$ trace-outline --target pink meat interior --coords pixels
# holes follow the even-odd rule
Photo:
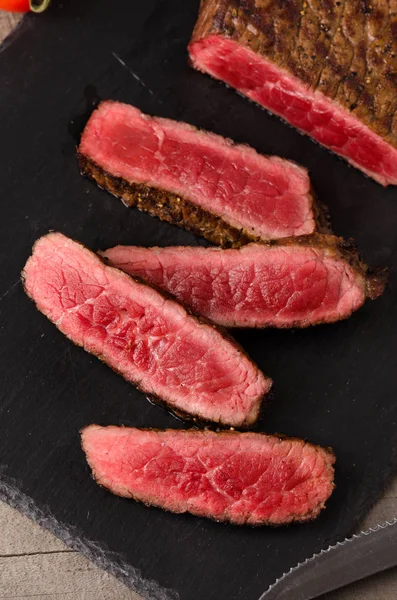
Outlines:
[[[252,235],[265,238],[277,238],[314,232],[315,228],[310,190],[310,182],[306,171],[293,163],[278,158],[262,156],[247,146],[237,145],[219,136],[198,130],[189,125],[161,118],[151,118],[134,107],[110,101],[102,103],[90,118],[83,134],[79,151],[108,172],[129,182],[136,182],[175,193],[224,219],[227,223]]]
[[[133,275],[141,277],[171,293],[197,313],[202,314],[223,326],[252,327],[274,326],[279,327],[302,326],[324,322],[331,322],[347,317],[362,305],[366,295],[364,278],[345,261],[337,258],[325,249],[305,247],[301,245],[269,246],[258,244],[251,244],[238,250],[225,250],[189,247],[149,248],[118,246],[103,253],[111,264]]]
[[[212,327],[200,323],[175,302],[167,299],[148,286],[135,281],[120,271],[106,266],[88,249],[58,233],[54,233],[41,238],[35,245],[32,257],[28,261],[24,270],[25,289],[41,311],[70,339],[101,358],[130,381],[137,383],[143,391],[157,395],[175,408],[206,419],[238,425],[255,420],[259,409],[260,400],[272,384],[236,347]]]
[[[318,91],[311,90],[302,82],[259,54],[231,40],[219,35],[209,35],[190,44],[189,51],[194,66],[227,83],[254,101],[278,115],[334,152],[341,155],[354,165],[384,185],[397,184],[397,150],[344,108]]]
[[[241,524],[286,523],[295,520],[303,520],[316,516],[333,490],[333,454],[299,440],[280,440],[275,437],[252,433],[216,433],[208,431],[153,431],[114,427],[99,427],[93,424],[82,431],[82,445],[97,482],[119,495],[129,497],[179,513],[186,512]]]

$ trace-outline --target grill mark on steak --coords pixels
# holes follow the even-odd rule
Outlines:
[[[129,205],[176,224],[205,237],[214,243],[228,247],[237,246],[252,240],[277,238],[313,232],[321,222],[320,209],[315,204],[313,191],[306,171],[294,163],[275,157],[264,157],[248,146],[237,144],[214,134],[198,130],[187,124],[145,115],[134,107],[107,100],[92,115],[84,131],[78,152],[81,171]]]
[[[258,416],[262,398],[270,389],[271,383],[248,358],[238,344],[222,334],[221,330],[204,320],[196,318],[173,300],[169,299],[150,286],[128,276],[116,269],[107,266],[94,254],[80,244],[56,233],[51,233],[37,241],[22,274],[25,290],[39,309],[73,342],[101,359],[144,392],[162,399],[169,409],[188,414],[192,417],[240,427],[244,427],[254,423]]]
[[[374,6],[359,0],[336,2],[291,0],[262,2],[254,0],[202,0],[199,16],[189,48],[193,65],[235,87],[240,91],[346,158],[354,165],[384,185],[397,184],[397,36],[397,10],[387,4]],[[264,90],[252,88],[257,66],[252,57],[246,59],[252,67],[244,69],[230,52],[227,64],[223,64],[218,73],[218,66],[213,68],[209,57],[201,59],[198,44],[204,40],[211,40],[211,36],[217,36],[254,52],[258,58],[267,60],[290,78],[286,85],[290,93],[296,85],[294,100],[305,97],[305,90],[297,90],[300,84],[307,86],[307,110],[312,109],[308,123],[300,115],[294,115],[295,105],[291,108],[286,97],[278,106],[265,94],[272,93],[275,99],[276,92],[267,81]],[[311,95],[320,92],[329,103],[328,112],[336,118],[328,138],[316,130],[316,125],[310,118],[318,118],[316,104],[320,98]],[[353,151],[343,140],[344,128],[358,134],[361,125],[361,134],[366,143]],[[213,17],[221,6],[224,16],[222,25]],[[214,55],[219,57],[223,50],[214,47]],[[364,154],[373,155],[372,163]],[[369,132],[364,131],[363,126],[368,127]]]
[[[348,19],[344,20],[343,27],[344,34],[350,41],[354,51],[352,62],[350,67],[350,71],[345,78],[345,90],[347,102],[350,106],[350,110],[354,110],[354,106],[358,105],[363,89],[359,82],[365,79],[368,68],[366,58],[368,51],[368,23],[361,11],[358,15],[353,15],[348,26]],[[367,33],[363,36],[361,36],[360,23]],[[358,73],[358,81],[355,73]]]
[[[397,148],[397,135],[389,129],[384,134],[381,113],[383,102],[377,107],[372,120],[370,110],[360,110],[358,106],[351,111],[351,104],[348,93],[343,89],[337,99],[337,91],[349,72],[350,63],[344,61],[350,45],[355,50],[360,40],[365,42],[365,47],[360,48],[360,53],[367,66],[365,72],[357,75],[357,85],[361,85],[363,90],[367,90],[368,96],[364,108],[369,107],[383,91],[389,100],[396,99],[397,84],[384,79],[384,69],[397,72],[397,36],[393,36],[393,25],[397,23],[397,11],[393,11],[388,2],[378,10],[363,6],[363,0],[354,0],[349,3],[342,0],[339,7],[335,2],[296,0],[261,2],[254,0],[222,0],[218,5],[210,0],[203,0],[193,39],[197,39],[208,34],[208,25],[211,21],[211,15],[217,12],[218,6],[222,6],[223,16],[221,22],[214,20],[210,30],[215,33],[226,31],[232,39],[253,48],[254,43],[246,33],[247,27],[251,24],[259,31],[255,37],[267,38],[268,32],[266,25],[269,20],[274,24],[274,42],[261,44],[262,51],[270,46],[275,50],[274,54],[265,51],[266,56],[305,82],[313,89],[319,88],[326,96],[339,101],[342,106],[359,116],[361,120],[377,133],[386,137],[389,142]],[[302,34],[299,43],[305,42],[305,53],[316,58],[302,66],[296,34],[296,17],[309,14],[309,9],[313,12],[313,16],[319,20],[320,36],[314,39],[309,35]],[[383,27],[384,37],[371,40],[368,23],[375,24],[383,14],[387,21]],[[325,61],[318,60],[316,43],[320,37],[324,47]],[[285,38],[293,39],[292,53],[288,53],[289,45]],[[206,20],[201,22],[201,10],[206,12]],[[383,60],[376,60],[376,52],[383,54]],[[394,113],[397,107],[397,98],[393,104]],[[355,34],[351,36],[346,33],[354,30]],[[366,81],[369,76],[374,83]],[[338,59],[332,60],[337,55]]]
[[[317,517],[333,490],[334,465],[335,457],[330,448],[321,448],[298,439],[254,433],[169,430],[165,431],[108,426],[90,425],[81,431],[82,446],[96,482],[116,494],[176,513],[188,513],[240,525],[283,525],[294,521],[304,522]]]
[[[139,276],[150,283],[164,289],[195,311],[226,327],[303,327],[345,319],[361,307],[367,297],[373,298],[382,293],[385,283],[385,274],[371,273],[362,261],[353,245],[333,236],[323,236],[318,234],[263,244],[251,244],[239,250],[223,250],[212,248],[175,247],[159,248],[145,248],[129,246],[119,246],[100,253],[110,264],[123,270],[133,276]]]
[[[313,89],[319,89],[324,93],[334,97],[341,80],[342,72],[342,68],[340,64],[339,57],[343,59],[343,48],[341,48],[343,40],[343,35],[341,31],[341,25],[343,21],[346,4],[346,0],[342,0],[339,11],[337,6],[335,13],[333,5],[330,11],[330,15],[323,13],[319,23],[320,29],[324,30],[324,49],[323,56],[324,62],[319,64],[319,71],[315,81],[311,83]],[[311,50],[309,39],[309,50]]]
[[[317,59],[318,56],[325,56],[327,52],[327,40],[324,29],[320,28],[320,20],[316,14],[311,2],[307,2],[305,10],[302,3],[300,13],[302,21],[298,36],[294,37],[296,41],[294,49],[294,58],[289,61],[290,68],[294,68],[294,64],[298,63],[301,67],[300,77],[313,88],[313,84],[307,74],[317,66],[321,69]],[[307,39],[312,39],[313,43],[312,47],[307,45]],[[316,49],[316,55],[314,55],[313,47]],[[317,80],[320,78],[316,74]]]

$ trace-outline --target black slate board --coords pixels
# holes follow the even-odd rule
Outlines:
[[[71,0],[38,17],[27,17],[14,35],[0,48],[0,181],[2,208],[0,224],[0,383],[0,496],[57,532],[59,536],[117,574],[147,598],[179,598],[183,600],[256,600],[262,591],[293,564],[352,532],[396,470],[397,276],[397,190],[384,189],[221,84],[188,68],[186,46],[197,14],[197,2],[148,0],[144,3],[127,0]],[[347,322],[300,331],[246,331],[235,335],[266,373],[274,376],[276,396],[267,409],[263,430],[308,438],[315,443],[334,446],[337,456],[337,488],[322,516],[315,523],[279,529],[235,528],[188,516],[177,516],[118,498],[94,485],[79,446],[78,429],[90,423],[182,428],[183,424],[151,404],[128,383],[63,337],[29,302],[19,283],[19,274],[35,239],[50,229],[60,230],[96,249],[122,243],[167,245],[204,243],[185,232],[123,206],[120,202],[80,177],[75,157],[75,141],[87,113],[97,96],[131,102],[147,112],[184,120],[254,146],[257,150],[292,158],[309,167],[317,194],[329,206],[336,233],[355,237],[367,262],[392,266],[390,284],[383,298],[368,304]]]

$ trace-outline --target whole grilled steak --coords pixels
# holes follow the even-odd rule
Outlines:
[[[167,298],[149,286],[133,279],[119,270],[106,266],[94,253],[59,233],[51,233],[37,241],[22,274],[25,290],[39,308],[66,336],[89,352],[97,356],[146,393],[158,397],[174,412],[235,426],[245,426],[253,423],[257,418],[262,397],[269,391],[271,384],[233,341],[225,338],[213,325],[202,322],[190,314],[176,302]]]
[[[96,481],[117,495],[127,497],[177,513],[189,512],[196,515],[237,524],[262,525],[266,524],[279,525],[297,521],[305,521],[315,518],[332,492],[334,472],[333,465],[335,458],[331,450],[318,447],[297,439],[281,439],[275,436],[253,433],[169,430],[165,431],[147,430],[112,426],[106,427],[91,425],[82,430],[81,435],[83,449]]]
[[[79,159],[82,173],[91,177],[102,187],[119,197],[129,206],[133,206],[205,237],[214,243],[224,246],[237,246],[259,238],[268,239],[311,233],[316,227],[309,177],[305,169],[280,158],[262,156],[248,146],[239,145],[214,134],[198,130],[187,124],[144,115],[135,107],[111,101],[102,103],[92,115],[83,133],[79,149]]]
[[[253,243],[238,249],[228,249],[189,247],[145,248],[129,246],[118,246],[101,253],[111,264],[134,276],[138,276],[172,294],[198,314],[202,314],[217,323],[229,327],[301,327],[340,320],[348,317],[363,304],[367,297],[376,298],[384,289],[384,277],[380,275],[370,275],[354,249],[349,247],[338,237],[314,234],[265,244]]]
[[[395,3],[374,3],[364,0],[307,2],[303,0],[270,0],[266,1],[244,0],[202,0],[199,16],[189,48],[190,55],[193,66],[225,82],[341,156],[383,185],[397,184],[397,9]]]

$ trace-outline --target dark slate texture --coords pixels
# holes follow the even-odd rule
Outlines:
[[[39,16],[29,16],[0,49],[0,184],[2,208],[0,223],[0,495],[116,574],[147,598],[191,600],[256,600],[268,585],[297,562],[351,533],[396,471],[397,278],[397,190],[384,189],[228,88],[189,68],[186,47],[197,13],[197,3],[184,0],[112,0],[70,0]],[[280,529],[250,529],[218,524],[190,516],[176,516],[113,496],[93,483],[79,444],[79,428],[90,423],[182,428],[183,424],[146,401],[143,395],[97,360],[72,345],[32,306],[19,283],[19,273],[36,238],[51,229],[59,230],[98,250],[120,243],[159,245],[204,243],[188,233],[132,210],[79,176],[74,146],[88,113],[98,98],[111,98],[133,103],[146,112],[183,120],[254,146],[257,150],[297,160],[309,168],[319,197],[330,209],[336,233],[355,238],[367,263],[391,266],[390,283],[384,297],[368,304],[347,322],[300,331],[245,331],[235,335],[264,371],[275,379],[275,396],[265,412],[262,429],[307,438],[314,443],[333,446],[337,455],[337,489],[317,522]]]

